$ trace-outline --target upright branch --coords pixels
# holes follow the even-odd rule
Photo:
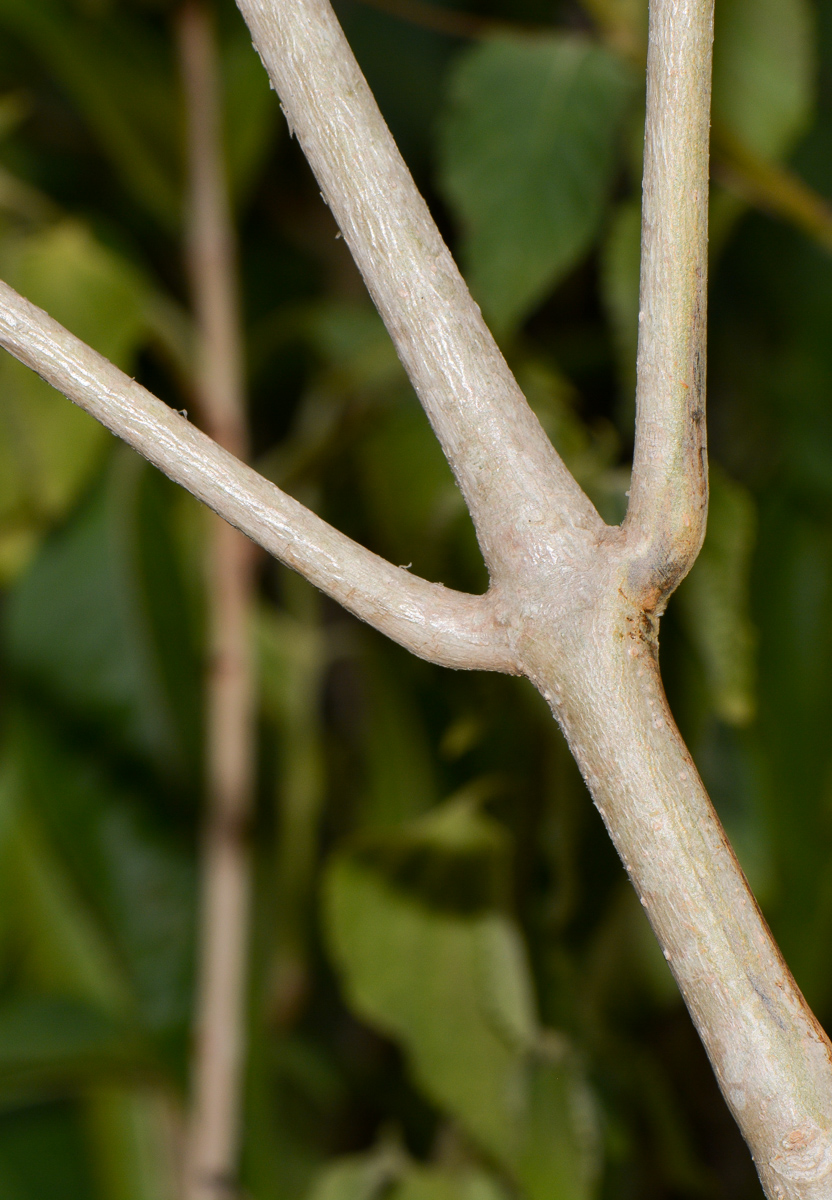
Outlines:
[[[518,549],[506,539],[506,515],[535,524],[544,508],[559,514],[560,522],[593,525],[597,515],[545,436],[512,375],[412,179],[327,0],[237,0],[281,100],[288,123],[306,155],[450,463],[469,508],[494,584],[512,576],[518,564]]]
[[[254,582],[252,544],[243,534],[214,514],[209,514],[207,577],[209,648],[206,678],[206,811],[203,835],[197,984],[190,1110],[184,1158],[183,1200],[217,1200],[236,1187],[245,1061],[246,997],[251,870],[248,836],[252,813],[255,758],[255,685],[249,643]],[[242,459],[248,452],[243,367],[233,225],[224,166],[219,80],[211,18],[202,0],[186,0],[179,13],[178,35],[186,113],[188,162],[187,248],[197,329],[196,401],[202,423],[220,446]]]
[[[260,544],[361,617],[422,656],[446,665],[523,673],[540,689],[558,720],[661,944],[771,1200],[829,1200],[832,1195],[832,1049],[795,984],[754,901],[668,708],[658,667],[658,621],[667,598],[697,556],[705,525],[704,348],[708,130],[712,0],[651,0],[636,447],[630,511],[622,528],[605,525],[551,447],[507,368],[404,165],[326,0],[237,0],[283,104],[449,459],[474,520],[493,583],[485,597],[465,596],[413,577],[352,542],[239,462],[16,294],[0,284],[0,343]]]
[[[650,4],[642,222],[642,263],[639,315],[637,413],[631,499],[625,527],[641,544],[645,570],[652,575],[662,598],[671,592],[694,562],[704,537],[707,508],[705,401],[707,297],[710,93],[713,0],[661,0]]]

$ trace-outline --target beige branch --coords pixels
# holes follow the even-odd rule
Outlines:
[[[395,144],[327,0],[237,0],[281,100],[288,122],[304,151],[454,471],[473,518],[493,582],[514,579],[526,550],[505,537],[505,515],[511,511],[519,522],[535,527],[550,513],[562,529],[579,526],[596,533],[603,527],[599,517],[552,447],[523,396],[467,288]]]
[[[4,283],[0,282],[0,344],[187,490],[278,559],[301,574],[350,611],[419,656],[449,667],[514,672],[517,665],[501,625],[495,596],[472,597],[420,579],[391,564],[351,540],[228,453],[190,423]]]
[[[183,1200],[215,1200],[231,1191],[237,1176],[245,1059],[251,865],[248,839],[253,803],[255,744],[255,683],[248,637],[254,589],[254,546],[245,536],[213,513],[209,515],[208,552],[209,661],[207,665],[206,778],[207,807],[203,834],[198,949],[198,972],[190,1111],[184,1157]],[[234,234],[223,159],[220,94],[214,30],[202,0],[186,0],[179,13],[178,36],[186,112],[189,173],[188,252],[198,339],[197,403],[204,426],[223,448],[245,459],[248,447]]]
[[[636,433],[630,507],[626,521],[629,534],[642,545],[645,574],[651,576],[658,604],[689,571],[704,538],[707,504],[705,388],[709,126],[713,21],[713,0],[654,0],[650,7],[642,229],[642,267],[640,299]],[[634,575],[639,576],[641,555],[634,564]]]

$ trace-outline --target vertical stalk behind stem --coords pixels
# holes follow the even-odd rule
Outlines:
[[[212,514],[209,519],[208,557],[209,659],[207,682],[206,820],[203,841],[196,1026],[191,1105],[184,1169],[184,1200],[215,1200],[234,1191],[237,1167],[245,1046],[245,1008],[251,868],[246,835],[252,807],[254,746],[253,681],[247,631],[253,590],[253,546],[242,534]],[[248,448],[233,227],[223,161],[216,47],[209,13],[201,0],[185,0],[179,14],[179,43],[186,104],[189,172],[188,253],[198,333],[197,401],[202,424],[216,441],[242,459]]]

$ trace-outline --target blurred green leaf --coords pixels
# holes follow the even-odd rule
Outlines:
[[[17,984],[17,994],[0,1005],[0,1094],[31,1093],[65,1084],[79,1085],[98,1071],[123,1069],[137,1058],[138,1039],[132,1026],[130,990],[110,940],[47,837],[27,798],[21,769],[6,752],[3,766],[0,823],[0,909],[15,916],[4,945],[5,968]]]
[[[2,847],[3,875],[3,902],[14,906],[21,977],[29,986],[96,1005],[111,1016],[123,1015],[131,1009],[129,989],[111,944],[44,835],[42,828],[21,797],[18,801],[16,815]]]
[[[497,999],[489,990],[492,942],[508,935],[499,916],[449,916],[428,909],[389,886],[373,872],[341,858],[330,867],[325,888],[327,933],[352,1008],[387,1034],[404,1042],[416,1078],[427,1094],[458,1118],[481,1144],[504,1161],[512,1159],[523,1105],[523,1067],[516,1047],[495,1015]]]
[[[44,529],[66,514],[98,465],[108,438],[103,427],[43,382],[29,369],[5,353],[0,362],[0,574],[7,580],[19,571],[30,557]],[[5,277],[22,293],[119,366],[127,369],[143,335],[146,287],[139,273],[114,253],[102,247],[80,223],[68,220],[33,235],[0,245]]]
[[[275,1200],[295,1200],[307,1197],[313,1182],[322,1173],[324,1159],[331,1156],[331,1148],[321,1146],[320,1133],[331,1126],[332,1114],[344,1097],[345,1084],[331,1051],[315,1036],[282,1035],[276,1043],[273,1027],[261,1020],[250,1025],[248,1077],[246,1091],[246,1127],[242,1158],[243,1177],[252,1196],[263,1196]]]
[[[600,275],[601,295],[613,335],[619,381],[621,426],[629,434],[633,427],[635,414],[636,369],[638,340],[639,287],[641,250],[641,204],[636,199],[622,202],[615,210],[601,249]]]
[[[416,403],[390,338],[376,310],[363,301],[359,303],[329,299],[272,313],[255,333],[252,359],[268,354],[273,347],[296,341],[315,357],[317,369],[297,411],[290,436],[278,443],[260,463],[260,469],[281,486],[292,488],[294,480],[317,476],[342,445],[348,421],[373,410],[386,410],[392,397],[399,401],[403,393]]]
[[[251,36],[241,19],[236,18],[230,36],[226,36],[221,43],[223,96],[225,113],[225,152],[230,189],[238,203],[246,199],[266,158],[278,127],[278,101],[271,87],[268,75],[252,44]]]
[[[111,731],[125,750],[149,760],[169,776],[183,778],[197,751],[199,697],[196,655],[175,552],[166,522],[169,488],[131,451],[120,450],[113,458],[104,479],[74,521],[49,542],[9,598],[3,625],[3,639],[10,662],[41,694],[87,721]]]
[[[462,251],[472,289],[499,333],[508,334],[586,253],[599,229],[615,170],[617,137],[633,89],[629,73],[618,59],[589,42],[566,34],[532,39],[506,38],[486,42],[461,56],[452,74],[448,106],[443,119],[440,144],[440,181],[463,232]]]
[[[713,466],[711,471],[709,515],[705,542],[691,573],[679,589],[675,603],[685,628],[698,653],[705,671],[714,712],[724,720],[735,725],[745,725],[753,718],[756,708],[755,632],[750,615],[750,570],[756,530],[756,514],[753,500],[747,490]]]
[[[70,96],[135,199],[146,207],[168,230],[177,227],[180,206],[179,165],[179,107],[176,80],[171,68],[169,42],[151,33],[146,23],[135,22],[122,12],[119,20],[86,17],[57,0],[0,0],[0,24],[30,47],[40,57]]]
[[[404,676],[393,671],[384,653],[367,648],[362,661],[366,708],[361,728],[365,774],[360,800],[359,821],[365,827],[389,827],[423,813],[436,803],[439,794],[435,770],[423,717]]]
[[[10,172],[0,166],[0,215],[9,215],[22,226],[35,226],[44,225],[54,220],[58,213],[58,209],[43,192],[31,186]]]
[[[3,1160],[2,1153],[0,1149],[0,1189],[6,1200],[27,1200],[19,1180],[15,1178],[13,1171]]]
[[[770,813],[771,805],[767,794],[765,762],[755,731],[733,728],[722,721],[711,720],[707,724],[695,747],[696,762],[712,800],[757,899],[763,905],[771,898],[776,880],[775,869],[776,853]]]
[[[418,574],[434,577],[439,573],[441,543],[452,526],[463,520],[470,524],[462,497],[436,438],[423,412],[411,397],[410,401],[391,407],[375,421],[369,435],[362,439],[359,449],[359,477],[368,508],[378,529],[381,548],[387,554],[404,565],[409,563]]]
[[[643,62],[646,57],[648,33],[648,0],[582,0],[582,5],[604,36],[605,42],[626,58],[636,62]]]
[[[389,1200],[506,1200],[507,1192],[493,1177],[478,1169],[470,1167],[426,1167],[409,1161],[404,1153],[395,1145],[384,1145],[366,1155],[343,1159],[325,1168],[307,1200],[378,1200],[383,1196]]]
[[[401,1151],[385,1146],[365,1156],[343,1159],[325,1168],[307,1200],[381,1200],[382,1196],[391,1200],[507,1200],[507,1193],[493,1177],[470,1167],[454,1169],[424,1166],[409,1162]]]
[[[73,219],[67,219],[12,246],[10,281],[34,303],[44,308],[73,333],[123,369],[128,365],[142,333],[143,309],[148,288],[145,280],[135,267],[112,250],[101,245],[83,224]]]
[[[21,995],[0,1005],[0,1095],[7,1103],[54,1095],[56,1089],[73,1091],[103,1077],[134,1074],[140,1061],[141,1046],[130,1029],[107,1016],[95,1005],[57,996]]]
[[[100,1189],[101,1200],[175,1200],[179,1192],[177,1161],[177,1135],[181,1133],[171,1097],[161,1090],[146,1086],[99,1086],[92,1089],[85,1102],[87,1132],[93,1167]]]
[[[476,810],[480,798],[474,785],[415,820],[394,826],[378,827],[356,837],[353,853],[357,861],[378,871],[391,883],[429,907],[442,911],[468,915],[505,907],[509,895],[508,846],[506,831],[500,824]]]
[[[629,486],[630,469],[617,466],[620,449],[619,439],[611,422],[600,420],[590,427],[576,412],[578,399],[573,386],[546,361],[529,357],[517,367],[517,378],[535,414],[569,469],[595,505],[603,519],[610,524],[619,524],[626,513],[626,492]]]
[[[318,619],[318,596],[310,589],[304,591],[308,605],[307,620],[262,605],[257,615],[257,641],[261,691],[265,715],[277,730],[280,741],[276,787],[278,834],[276,857],[275,938],[271,1007],[276,1020],[283,1025],[293,1016],[308,987],[307,969],[310,914],[314,892],[321,818],[325,797],[325,750],[320,710],[325,669],[330,655]]]
[[[455,1170],[430,1167],[411,1166],[391,1194],[391,1200],[506,1200],[507,1193],[494,1179],[481,1171],[468,1168]]]
[[[82,748],[76,748],[43,720],[21,711],[12,725],[15,750],[28,804],[37,815],[65,872],[81,883],[85,897],[112,944],[130,987],[131,1001],[145,1029],[161,1035],[180,1030],[187,1019],[190,1000],[195,881],[192,856],[148,810],[146,798],[108,775],[102,763]]]
[[[89,1200],[94,1194],[95,1182],[90,1172],[78,1106],[66,1100],[32,1105],[18,1111],[4,1113],[0,1119],[0,1184],[10,1183],[9,1192],[3,1191],[4,1200],[37,1200]]]
[[[815,96],[816,53],[813,16],[808,0],[719,0],[715,17],[713,98],[713,119],[750,148],[767,157],[777,158],[787,153],[809,121]]]
[[[4,139],[22,123],[29,111],[29,105],[25,96],[17,91],[0,95],[0,140]]]
[[[601,1152],[599,1119],[595,1100],[586,1080],[580,1063],[567,1040],[548,1033],[541,1041],[540,1047],[530,1066],[528,1114],[522,1138],[516,1169],[529,1200],[585,1200],[596,1195],[600,1180]]]
[[[328,662],[328,651],[322,630],[314,619],[305,620],[263,604],[256,613],[256,639],[262,699],[266,716],[291,739],[293,734],[308,737],[317,713],[322,674]],[[316,608],[317,595],[313,593],[311,599]]]
[[[391,1184],[401,1172],[404,1166],[404,1156],[396,1146],[382,1146],[371,1154],[342,1159],[324,1168],[310,1193],[308,1200],[377,1200],[389,1194]]]
[[[327,871],[324,896],[327,934],[350,1003],[357,1013],[403,1044],[416,1079],[435,1102],[457,1119],[479,1144],[517,1176],[530,1200],[581,1200],[594,1194],[599,1152],[596,1116],[589,1090],[566,1042],[539,1032],[525,951],[515,926],[483,891],[481,874],[494,872],[494,855],[505,853],[498,827],[464,802],[452,801],[395,834],[358,842],[351,853],[337,856]]]
[[[398,388],[406,378],[391,339],[377,311],[366,303],[350,303],[332,299],[306,306],[294,316],[294,322],[304,339],[321,359],[324,367],[336,375],[341,387],[352,390],[365,387]]]

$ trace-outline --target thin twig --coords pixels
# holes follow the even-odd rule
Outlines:
[[[237,1175],[244,1075],[251,866],[247,835],[252,813],[255,753],[254,680],[249,643],[249,628],[254,586],[252,543],[218,516],[210,514],[208,541],[209,660],[206,681],[206,814],[202,845],[198,970],[190,1111],[184,1161],[184,1200],[215,1200],[232,1192]],[[179,47],[186,109],[189,176],[187,245],[198,338],[197,406],[204,425],[220,446],[244,460],[248,449],[234,232],[223,158],[219,83],[215,37],[209,13],[201,0],[185,0],[178,18]]]

